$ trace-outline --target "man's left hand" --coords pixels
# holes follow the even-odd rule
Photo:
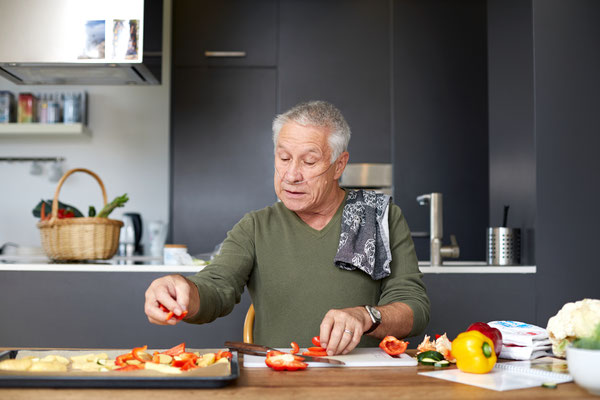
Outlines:
[[[343,309],[333,309],[327,312],[320,326],[320,338],[321,346],[327,349],[327,355],[346,354],[353,350],[359,343],[364,331],[365,331],[371,326],[372,322],[364,306]]]

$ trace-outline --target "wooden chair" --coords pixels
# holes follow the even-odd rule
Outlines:
[[[246,343],[253,343],[253,333],[255,314],[255,310],[252,303],[247,312],[244,324],[243,331],[243,341]]]

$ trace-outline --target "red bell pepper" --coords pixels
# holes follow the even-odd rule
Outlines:
[[[222,358],[226,358],[229,360],[231,360],[233,356],[231,352],[227,351],[220,350],[216,355],[215,360],[217,361]]]
[[[380,342],[379,347],[386,352],[389,356],[397,356],[405,352],[409,342],[403,341],[398,339],[393,336],[387,336]]]
[[[299,345],[295,342],[291,342],[292,351],[291,349],[290,353],[293,354],[297,354],[299,351]]]
[[[320,340],[320,336],[316,336],[311,339],[313,340],[311,340],[314,345],[315,346],[320,347],[321,345]]]
[[[324,348],[323,351],[306,351],[302,352],[302,355],[308,356],[319,357],[329,356]]]
[[[126,361],[131,360],[135,359],[134,358],[131,352],[121,355],[117,356],[115,361],[115,365],[122,366],[123,366],[127,365]]]
[[[147,348],[147,344],[146,346],[134,348],[131,352],[133,359],[135,359],[143,363],[147,362],[152,360],[152,356],[146,352]]]
[[[182,320],[188,313],[188,312],[189,311],[185,310],[178,316],[175,315],[173,311],[168,310],[165,306],[160,303],[159,304],[159,308],[163,311],[167,313],[167,315],[165,318],[166,322],[167,321],[174,317],[178,320]]]
[[[185,342],[183,342],[178,345],[171,348],[160,353],[164,354],[172,356],[172,357],[180,354],[185,352]]]
[[[499,356],[502,349],[503,341],[501,332],[497,329],[490,326],[486,323],[482,322],[475,322],[468,327],[467,331],[475,330],[480,332],[492,340],[494,346],[494,350],[497,358]]]
[[[265,362],[267,366],[277,371],[281,371],[285,370],[289,371],[293,371],[306,369],[308,365],[304,362],[302,357],[291,354],[284,353],[272,351],[268,353]]]

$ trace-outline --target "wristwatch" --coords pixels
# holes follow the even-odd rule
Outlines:
[[[380,311],[374,307],[367,305],[363,306],[365,307],[373,323],[370,329],[369,329],[362,334],[367,334],[373,331],[381,324],[381,320],[382,320]]]

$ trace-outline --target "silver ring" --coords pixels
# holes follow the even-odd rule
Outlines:
[[[353,335],[353,332],[347,329],[344,329],[344,333],[346,333],[352,335]]]

